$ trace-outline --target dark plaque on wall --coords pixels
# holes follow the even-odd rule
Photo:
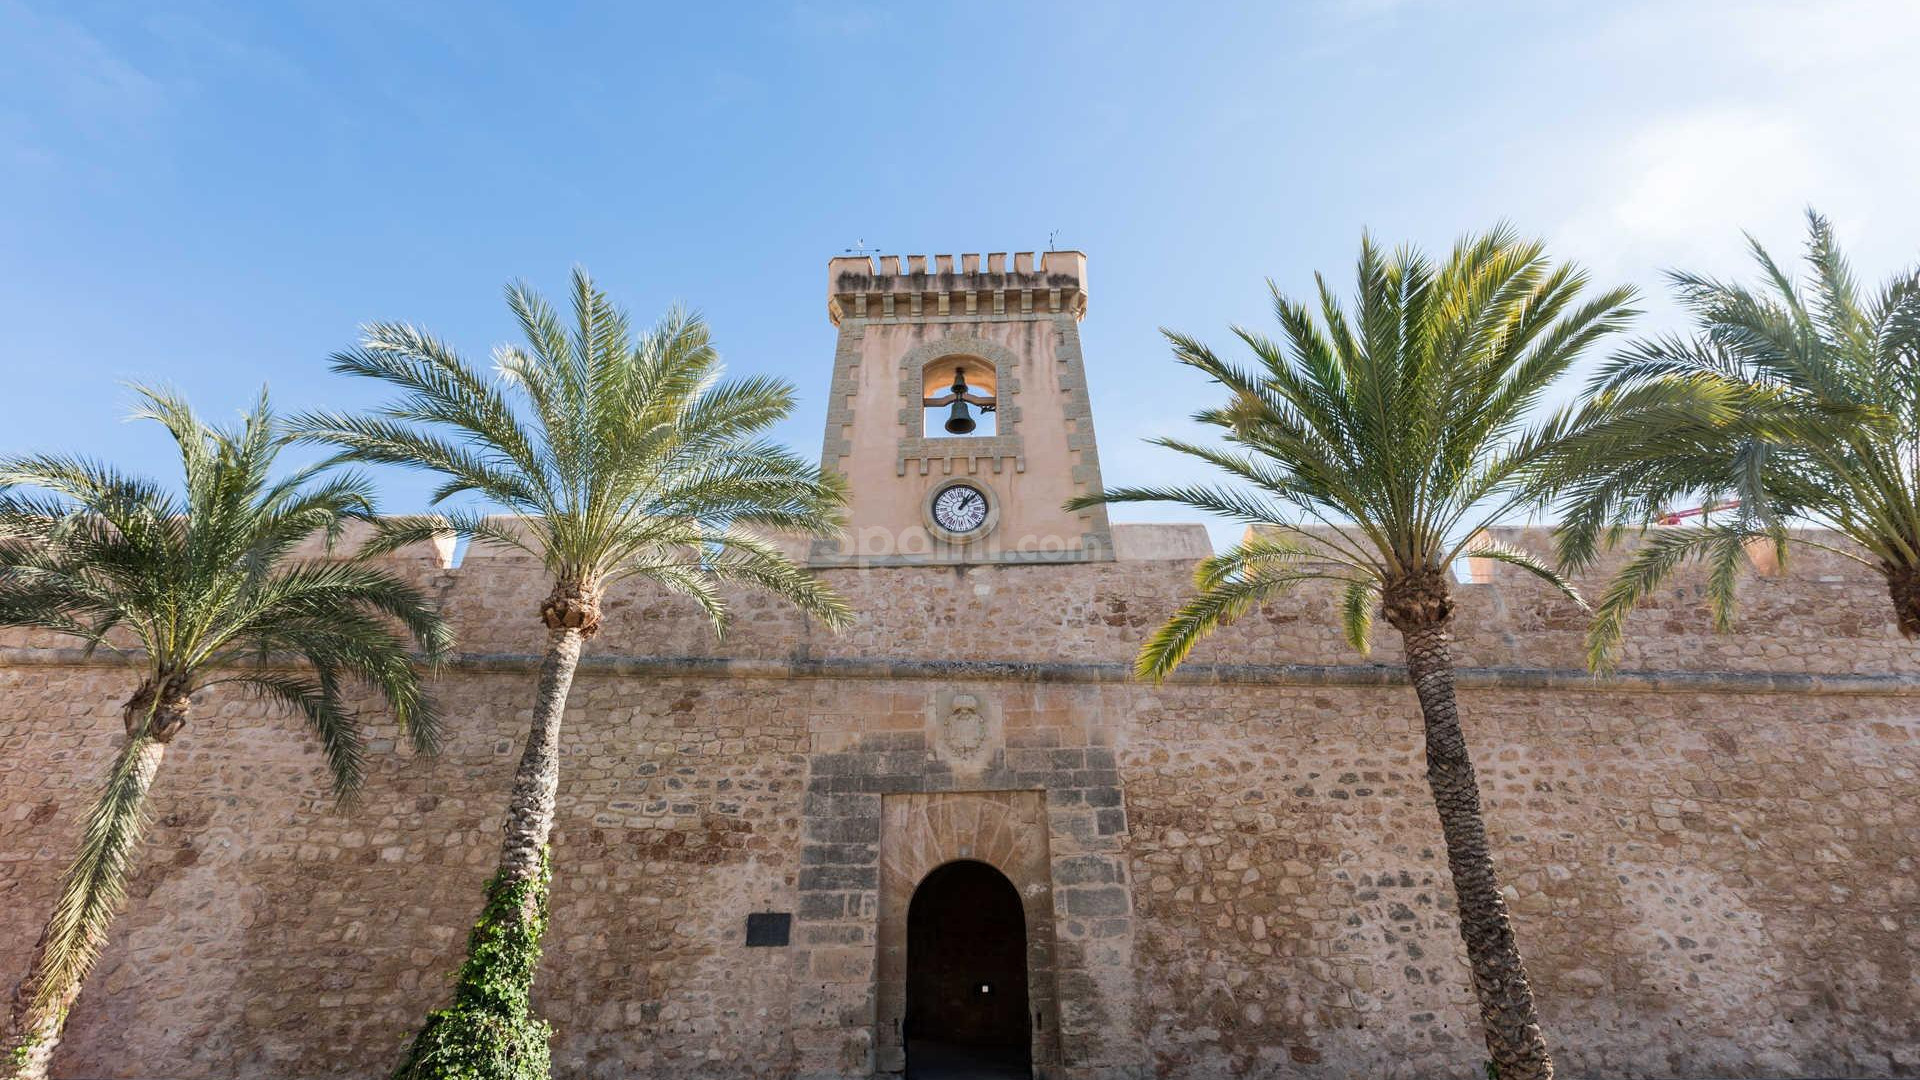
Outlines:
[[[747,918],[746,945],[750,947],[783,947],[789,944],[791,913],[750,913]]]

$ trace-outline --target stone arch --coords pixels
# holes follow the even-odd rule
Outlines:
[[[990,437],[997,431],[998,409],[998,378],[996,366],[980,357],[962,354],[950,354],[925,363],[919,373],[923,409],[921,435],[926,438],[967,438]],[[980,430],[963,433],[945,432],[944,423],[954,415],[954,405],[928,407],[923,399],[938,399],[951,391],[956,381],[963,379],[968,393],[995,398],[992,409],[977,402],[966,403],[965,408]]]
[[[882,807],[879,887],[877,1042],[880,1071],[898,1073],[905,1066],[902,1027],[905,1021],[908,917],[913,895],[928,875],[943,865],[961,861],[981,862],[1002,874],[1019,893],[1026,927],[1028,1009],[1032,1013],[1031,1062],[1045,1076],[1061,1062],[1054,971],[1053,902],[1045,794],[1037,791],[971,793],[915,793],[885,796]]]
[[[950,335],[911,348],[901,357],[899,375],[903,423],[908,423],[908,437],[918,437],[921,433],[917,424],[907,421],[907,417],[919,418],[922,414],[920,403],[924,373],[929,365],[951,358],[963,357],[980,360],[993,368],[996,384],[996,392],[1000,400],[997,410],[997,437],[1013,436],[1019,418],[1017,395],[1019,391],[1018,355],[1004,345],[973,335]]]

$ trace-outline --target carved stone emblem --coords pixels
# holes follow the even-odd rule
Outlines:
[[[945,739],[949,747],[958,755],[971,756],[984,745],[988,734],[987,722],[981,711],[979,700],[972,694],[958,693],[953,696],[945,721]]]
[[[924,715],[926,745],[932,757],[944,762],[958,774],[973,775],[991,767],[1004,746],[1003,721],[996,702],[989,698],[963,689],[940,689],[931,694]]]

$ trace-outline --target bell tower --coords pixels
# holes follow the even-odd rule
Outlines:
[[[842,257],[829,261],[828,315],[839,331],[822,454],[823,468],[843,474],[851,486],[848,526],[840,539],[815,542],[811,561],[817,565],[912,565],[1102,561],[1113,557],[1106,509],[1066,512],[1065,500],[1102,487],[1078,330],[1087,308],[1084,253],[1054,250],[1041,255],[1037,271],[1033,253],[979,255],[906,256]]]

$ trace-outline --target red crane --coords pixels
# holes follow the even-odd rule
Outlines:
[[[1738,509],[1742,503],[1737,500],[1708,505],[1678,511],[1671,511],[1657,516],[1654,520],[1655,524],[1664,525],[1678,525],[1688,518],[1705,515],[1717,511]]]

